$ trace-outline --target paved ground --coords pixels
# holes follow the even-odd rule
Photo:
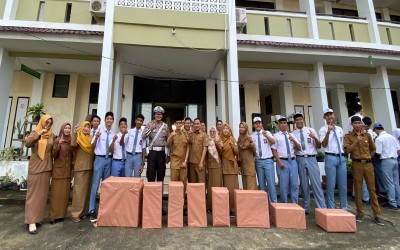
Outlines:
[[[186,226],[180,229],[168,229],[165,215],[162,229],[120,228],[109,228],[95,227],[87,220],[77,224],[73,223],[68,217],[66,221],[51,226],[46,218],[37,235],[29,235],[24,224],[24,192],[18,191],[0,191],[0,249],[184,249],[262,249],[269,248],[330,249],[400,249],[400,211],[382,209],[382,217],[385,221],[385,226],[379,226],[373,222],[370,206],[365,208],[366,215],[362,223],[357,223],[357,233],[327,233],[315,225],[314,212],[307,216],[307,230],[299,230],[279,229],[272,227],[268,229],[250,229],[236,228],[234,221],[232,219],[230,228],[213,228],[210,214],[208,220],[209,228],[190,228]],[[351,212],[355,213],[355,203],[349,198]]]

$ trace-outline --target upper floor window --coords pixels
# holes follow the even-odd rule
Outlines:
[[[332,11],[333,15],[345,16],[358,17],[358,11],[356,10],[344,9],[336,8],[332,8]]]
[[[70,75],[66,75],[56,74],[54,80],[52,97],[55,98],[68,98],[69,84],[70,79]]]
[[[275,9],[275,5],[274,3],[266,2],[248,1],[246,0],[236,0],[236,7],[251,7],[255,8],[270,9]]]
[[[390,17],[391,21],[398,22],[400,22],[400,16],[392,15],[390,15]]]
[[[40,1],[39,6],[37,18],[37,21],[41,21],[43,20],[43,16],[45,3],[44,1]]]
[[[70,23],[71,15],[72,7],[72,3],[67,3],[66,7],[65,22],[66,23]]]

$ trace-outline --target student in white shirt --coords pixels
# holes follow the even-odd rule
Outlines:
[[[292,133],[299,143],[300,143],[301,149],[296,151],[296,160],[297,162],[300,180],[300,183],[304,200],[304,207],[306,215],[310,214],[309,213],[310,207],[310,183],[313,190],[313,194],[317,208],[326,208],[325,200],[323,191],[321,186],[319,165],[316,159],[317,149],[321,147],[317,132],[313,128],[305,127],[304,124],[304,119],[303,114],[297,112],[294,116],[294,121],[296,125],[296,129]]]
[[[346,160],[343,148],[343,142],[344,134],[343,129],[334,124],[335,114],[331,108],[324,109],[324,118],[327,124],[319,130],[319,137],[325,153],[325,169],[327,180],[326,196],[327,208],[335,209],[334,194],[335,184],[338,183],[340,206],[343,210],[348,210],[347,193],[347,173]]]
[[[142,140],[142,135],[143,131],[141,127],[142,127],[144,121],[144,117],[142,114],[138,114],[135,119],[135,128],[129,129],[128,134],[125,135],[126,139],[125,144],[125,148],[127,155],[125,166],[125,177],[140,177],[143,171],[144,166],[145,162],[146,150],[146,140]]]
[[[89,207],[90,221],[94,223],[97,221],[96,208],[96,198],[99,185],[101,180],[107,179],[110,175],[111,166],[112,162],[112,153],[110,150],[110,145],[114,136],[114,132],[110,129],[114,121],[114,114],[111,112],[107,112],[105,116],[105,128],[101,128],[97,131],[95,136],[92,140],[92,147],[94,150],[95,157],[90,198]]]
[[[281,116],[281,117],[278,121],[278,127],[279,131],[274,135],[275,143],[272,147],[272,152],[276,160],[276,166],[277,174],[279,179],[280,195],[282,204],[288,202],[287,196],[290,190],[292,204],[293,203],[298,203],[298,192],[299,188],[298,173],[298,168],[295,156],[295,150],[300,150],[301,148],[300,144],[297,141],[294,136],[287,132],[288,126],[286,117]]]
[[[95,137],[96,134],[99,128],[99,126],[101,122],[101,118],[99,116],[95,115],[93,115],[90,121],[91,125],[91,128],[90,135],[93,137],[91,138]]]
[[[386,188],[389,202],[381,207],[397,210],[400,208],[400,198],[399,173],[398,174],[399,169],[397,160],[398,152],[400,149],[399,143],[395,137],[385,132],[383,127],[381,123],[378,122],[374,124],[374,130],[378,135],[378,136],[375,142],[376,144],[376,154],[380,155],[381,163],[381,167],[383,178]]]
[[[119,121],[119,132],[116,134],[114,136],[110,146],[110,151],[113,152],[113,157],[111,171],[111,176],[121,177],[125,177],[125,161],[126,159],[125,142],[127,138],[125,135],[128,131],[127,130],[127,119],[123,116]]]
[[[259,189],[268,192],[269,203],[276,203],[277,199],[275,183],[275,172],[273,162],[273,157],[271,149],[271,145],[275,144],[275,141],[271,133],[262,129],[262,121],[260,117],[254,117],[253,122],[253,126],[255,131],[252,135],[252,139],[256,146],[255,163],[258,181],[259,185]]]

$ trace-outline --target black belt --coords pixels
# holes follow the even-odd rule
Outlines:
[[[142,154],[140,153],[142,152],[137,152],[133,153],[131,152],[127,152],[127,154],[132,155]]]
[[[316,157],[316,155],[296,155],[299,157],[306,157],[304,158],[312,157]]]
[[[360,159],[352,159],[352,161],[363,163],[370,163],[373,161],[370,159],[362,159],[364,160]]]
[[[95,155],[98,157],[106,158],[106,155]],[[109,157],[112,157],[112,155],[109,155]]]
[[[326,152],[325,154],[328,155],[336,156],[337,157],[342,156],[346,157],[346,155],[342,153],[343,154],[338,154]]]
[[[113,161],[125,162],[125,159],[117,159],[113,158]]]
[[[264,160],[273,159],[273,157],[268,157],[270,158],[260,158],[255,160]]]
[[[291,157],[293,158],[279,158],[282,160],[290,160],[288,159],[292,160],[295,160],[295,157]]]

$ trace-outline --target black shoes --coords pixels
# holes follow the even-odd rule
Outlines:
[[[382,207],[385,208],[393,210],[399,210],[398,206],[393,206],[388,203],[384,204],[383,203]]]
[[[374,219],[374,220],[378,225],[383,226],[384,226],[383,220],[381,218],[377,217],[375,218]]]
[[[162,216],[168,215],[167,214],[167,213],[163,208],[162,210]]]
[[[356,215],[356,221],[358,222],[362,222],[363,220],[363,216],[359,215]]]
[[[97,222],[97,215],[95,211],[96,210],[93,210],[89,213],[90,221],[93,223]]]
[[[54,219],[50,220],[50,224],[54,225],[55,224],[59,222],[65,221],[64,220],[64,218],[57,218],[59,219]]]

